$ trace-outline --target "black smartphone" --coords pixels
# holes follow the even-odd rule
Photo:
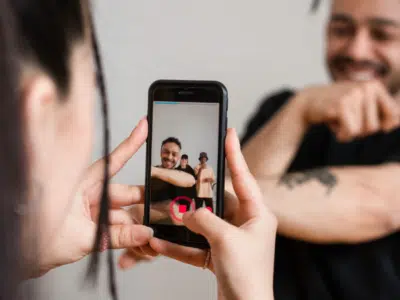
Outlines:
[[[149,87],[148,112],[149,131],[147,144],[144,224],[154,229],[155,237],[182,245],[204,249],[209,248],[209,244],[203,236],[193,233],[184,226],[182,219],[184,213],[204,207],[222,218],[224,213],[225,142],[227,129],[228,91],[222,83],[213,81],[158,80]]]

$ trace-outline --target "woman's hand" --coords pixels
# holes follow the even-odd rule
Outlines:
[[[211,247],[211,261],[207,267],[216,275],[218,282],[219,294],[222,299],[273,299],[273,270],[275,243],[277,224],[276,218],[268,211],[263,203],[262,195],[256,182],[250,173],[241,152],[239,142],[235,133],[229,129],[226,141],[226,146],[228,166],[231,172],[232,183],[238,199],[238,208],[232,220],[233,225],[229,224],[205,209],[185,214],[183,222],[189,229],[204,236],[208,241]],[[204,267],[207,253],[201,250],[181,246],[154,238],[149,242],[152,249],[161,254],[198,267]]]
[[[89,168],[86,176],[79,187],[71,208],[60,230],[56,232],[54,237],[50,237],[48,247],[40,255],[40,260],[39,270],[36,270],[34,276],[39,276],[56,267],[78,261],[92,252],[97,226],[96,222],[100,208],[100,202],[104,172],[104,159],[100,159]],[[102,250],[106,250],[109,247],[114,249],[131,248],[148,244],[149,240],[153,235],[153,230],[144,226],[135,224],[128,212],[122,208],[138,203],[143,203],[144,193],[143,187],[139,187],[116,184],[110,184],[109,191],[111,206],[109,213],[110,219],[110,234],[109,239],[103,241]],[[133,131],[130,136],[117,147],[110,155],[110,164],[109,173],[110,177],[116,175],[143,144],[147,137],[147,122],[144,118]]]

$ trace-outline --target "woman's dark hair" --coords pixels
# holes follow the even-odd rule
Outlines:
[[[1,99],[0,120],[0,142],[1,146],[0,157],[0,222],[0,239],[2,243],[0,250],[0,300],[10,300],[16,298],[16,285],[21,275],[20,270],[21,252],[20,246],[21,227],[20,220],[15,212],[16,205],[24,203],[27,196],[26,192],[29,186],[28,180],[27,157],[24,141],[24,111],[19,89],[20,67],[21,61],[28,62],[41,69],[53,78],[59,89],[64,95],[68,92],[71,81],[69,62],[74,43],[85,38],[85,34],[90,26],[97,65],[99,86],[102,100],[102,110],[104,118],[104,150],[105,154],[104,183],[101,199],[101,211],[99,215],[98,228],[94,247],[95,251],[90,262],[88,273],[90,279],[97,275],[99,246],[102,234],[108,234],[108,194],[109,138],[106,90],[97,40],[90,12],[89,0],[0,0],[0,95]],[[113,299],[117,298],[114,279],[114,267],[112,254],[109,250],[108,257],[110,272],[110,286]]]
[[[320,5],[321,0],[312,0],[311,9],[312,12],[316,12]]]

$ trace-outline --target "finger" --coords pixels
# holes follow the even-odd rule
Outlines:
[[[208,210],[208,209],[202,208],[194,212],[190,212],[183,215],[183,222],[185,226],[195,233],[199,234],[203,236],[207,239],[210,244],[215,244],[222,240],[230,230],[235,230],[236,228],[231,225]]]
[[[144,245],[139,248],[142,252],[144,254],[147,256],[154,257],[158,256],[158,253],[151,248],[150,245]]]
[[[355,136],[357,132],[357,128],[356,113],[353,112],[353,109],[348,109],[352,107],[343,104],[340,109],[339,118],[340,128],[337,136],[338,140],[345,142],[350,140],[355,137]],[[347,101],[353,101],[353,99],[347,99]]]
[[[109,212],[109,224],[114,225],[127,225],[134,224],[134,221],[129,212],[123,209],[110,209]],[[91,219],[95,222],[97,222],[100,211],[100,207],[93,207],[95,208],[91,208]]]
[[[350,137],[351,139],[359,137],[361,136],[363,125],[363,106],[365,102],[365,92],[360,94],[360,96],[354,99],[353,98],[350,106],[349,115],[348,113],[350,128]]]
[[[109,213],[109,223],[112,225],[129,225],[133,224],[133,221],[128,212],[122,209],[117,209],[113,210],[110,210]]]
[[[110,225],[110,238],[111,248],[116,249],[133,248],[142,246],[146,245],[153,236],[153,231],[151,228],[140,225]]]
[[[224,196],[224,219],[230,223],[232,223],[232,221],[235,215],[239,208],[239,205],[237,197],[229,190],[233,190],[233,187],[228,190],[230,191],[225,191]],[[231,181],[230,180],[226,180],[225,186],[230,185],[231,185]]]
[[[141,262],[148,262],[153,260],[154,258],[150,256],[142,255],[140,255],[130,249],[127,249],[119,258],[118,265],[120,269],[125,270],[129,269],[133,267],[138,263]]]
[[[138,186],[118,184],[109,184],[109,194],[110,204],[112,208],[117,208],[129,206],[136,204],[144,203],[145,193],[144,186]],[[99,205],[101,200],[102,183],[100,183],[95,185],[90,193],[89,200],[91,206]]]
[[[365,136],[370,135],[376,132],[380,129],[380,126],[378,110],[377,100],[375,95],[370,93],[371,92],[367,92],[365,95],[365,100],[363,104],[363,127],[364,125],[363,136]]]
[[[132,219],[135,224],[143,224],[144,210],[145,209],[144,205],[140,204],[139,205],[135,205],[128,210],[129,213]]]
[[[206,259],[207,254],[206,251],[194,248],[182,246],[162,240],[156,238],[150,239],[150,245],[155,251],[164,256],[174,259],[178,261],[198,267],[203,267]],[[209,265],[209,269],[211,270],[213,269],[212,260]]]
[[[264,206],[262,199],[263,199],[261,192],[257,183],[253,176],[251,174],[241,151],[239,140],[234,130],[228,130],[226,141],[226,153],[228,168],[229,168],[233,187],[236,194],[239,200],[240,206],[244,216],[247,218],[251,218],[258,215],[262,209],[259,209]]]
[[[393,129],[399,125],[400,118],[399,115],[399,108],[394,100],[387,92],[384,88],[378,85],[377,88],[378,89],[377,96],[379,115],[380,119],[381,127],[383,131],[389,131]]]
[[[339,122],[336,121],[338,120],[330,122],[326,125],[328,125],[332,132],[336,134],[336,135],[338,134],[340,130],[340,126]]]
[[[115,175],[128,161],[138,150],[144,143],[146,141],[148,132],[148,126],[147,119],[143,118],[138,124],[127,139],[122,142],[109,156],[110,161],[109,170],[109,176],[111,177]],[[105,159],[103,158],[94,163],[89,169],[88,174],[88,180],[85,184],[91,185],[104,178],[104,167]]]

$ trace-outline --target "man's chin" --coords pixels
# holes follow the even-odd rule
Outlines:
[[[167,164],[162,166],[164,167],[162,168],[168,169],[172,169],[175,167],[173,165]]]
[[[334,71],[336,72],[331,72],[330,75],[331,79],[336,82],[360,82],[378,81],[385,85],[386,86],[387,81],[388,77],[387,75],[379,74],[376,73],[372,74],[370,72],[346,73],[348,72]]]

